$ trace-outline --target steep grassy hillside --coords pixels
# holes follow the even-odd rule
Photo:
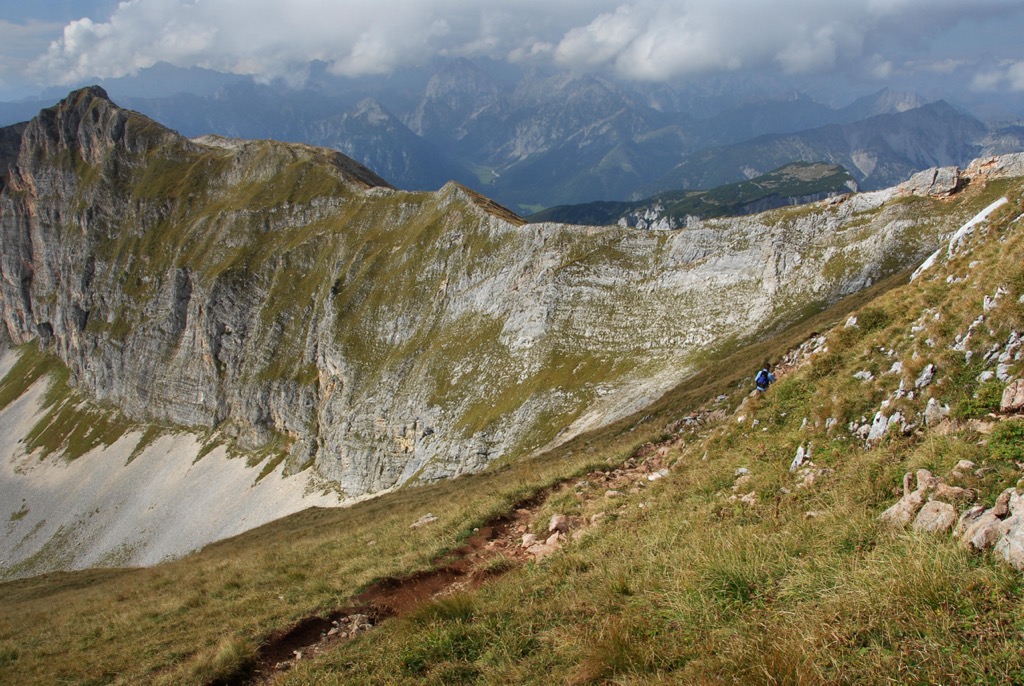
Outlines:
[[[152,568],[58,574],[0,585],[0,678],[6,683],[253,683],[264,677],[278,684],[479,683],[1018,683],[1024,680],[1024,576],[997,555],[973,551],[949,534],[930,534],[881,523],[878,516],[903,495],[904,474],[923,468],[949,479],[957,498],[991,505],[1020,479],[1024,440],[1021,418],[998,414],[1004,387],[1023,373],[1020,338],[1024,328],[1024,191],[1018,183],[997,182],[983,193],[1009,200],[940,251],[931,267],[889,291],[880,288],[761,344],[707,356],[702,373],[641,413],[531,460],[514,462],[441,484],[404,489],[346,510],[310,510],[208,548],[199,554]],[[566,514],[571,534],[540,559],[473,539],[493,531],[545,536],[551,514]],[[335,619],[364,613],[379,623],[348,640],[319,639]],[[750,377],[765,358],[779,363],[780,380],[763,397],[750,396]],[[440,587],[421,586],[425,570],[459,567],[461,573]],[[420,597],[396,601],[401,588],[422,588]]]

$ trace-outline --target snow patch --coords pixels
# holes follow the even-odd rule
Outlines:
[[[947,250],[947,257],[952,257],[961,243],[974,229],[978,225],[985,220],[997,209],[1008,202],[1007,198],[1003,197],[989,205],[956,231],[950,240]],[[911,281],[915,280],[919,275],[934,265],[942,251],[941,247],[926,259],[911,276]]]

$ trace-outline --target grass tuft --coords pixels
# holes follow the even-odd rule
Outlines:
[[[237,683],[250,675],[255,666],[256,649],[249,640],[236,636],[228,636],[223,638],[213,647],[200,653],[190,661],[188,679],[190,683],[219,685],[222,684]]]

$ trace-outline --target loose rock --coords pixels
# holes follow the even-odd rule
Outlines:
[[[559,532],[564,534],[569,532],[570,526],[569,520],[567,516],[563,514],[555,514],[550,518],[548,526],[548,532]]]
[[[419,528],[430,524],[434,522],[438,521],[438,517],[432,513],[428,513],[412,524],[411,523],[410,528]]]
[[[927,503],[922,507],[914,521],[912,527],[916,531],[930,533],[944,533],[952,530],[957,521],[957,513],[955,507],[949,503],[933,500]]]
[[[1024,410],[1024,379],[1017,379],[1005,387],[1000,404],[1000,411],[1005,414],[1009,414],[1018,413]]]

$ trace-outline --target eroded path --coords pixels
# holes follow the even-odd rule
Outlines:
[[[581,537],[597,526],[605,513],[600,510],[587,519],[556,514],[548,519],[546,539],[529,532],[538,530],[536,521],[548,500],[572,488],[577,498],[592,504],[598,501],[609,512],[624,506],[624,495],[641,492],[648,483],[669,475],[666,458],[672,445],[681,443],[683,438],[678,436],[663,444],[645,444],[621,465],[560,482],[518,505],[510,512],[482,526],[460,547],[435,560],[435,568],[404,577],[380,579],[354,598],[349,604],[325,615],[310,616],[269,636],[258,650],[255,668],[213,684],[235,686],[272,683],[277,675],[301,661],[309,660],[341,641],[371,630],[387,619],[404,616],[436,598],[479,586],[530,561],[539,561],[558,550],[566,541]],[[682,426],[689,428],[704,424],[710,414],[701,413],[689,416]]]

